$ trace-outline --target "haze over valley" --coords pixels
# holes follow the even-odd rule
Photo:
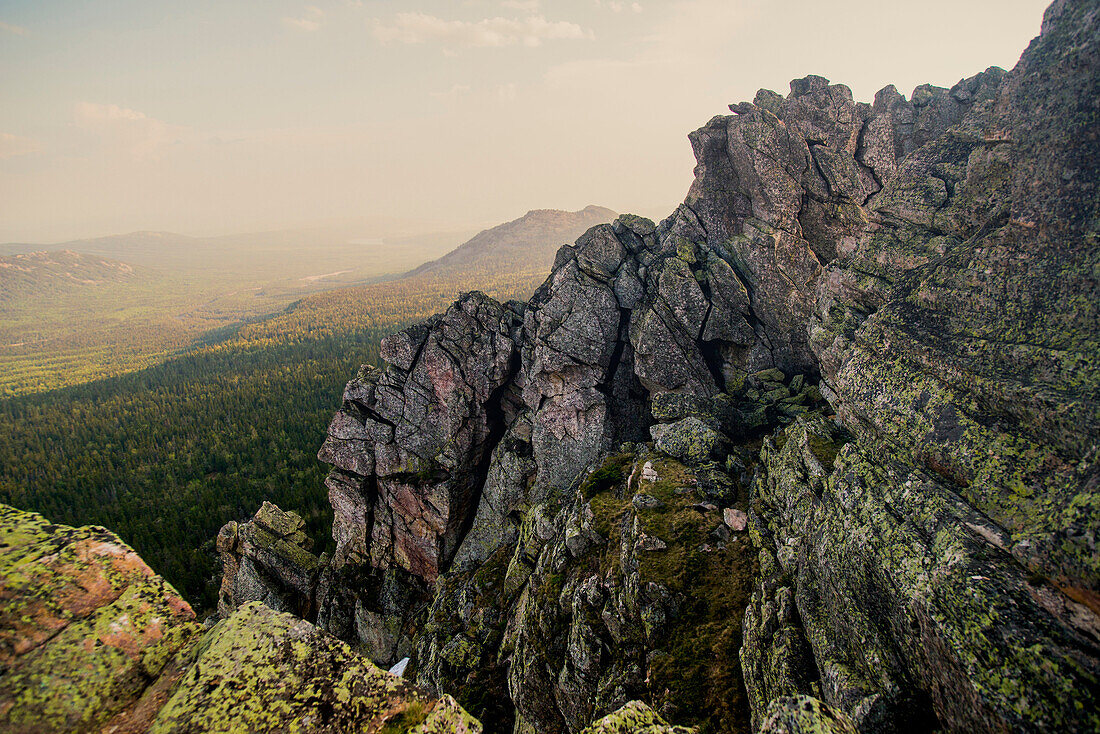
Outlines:
[[[271,314],[310,294],[348,285],[395,277],[429,259],[449,251],[473,232],[417,230],[416,225],[394,222],[356,228],[269,232],[199,239],[166,232],[141,232],[53,244],[0,244],[0,395],[40,391],[123,373],[161,361],[200,342],[219,338],[220,331]]]

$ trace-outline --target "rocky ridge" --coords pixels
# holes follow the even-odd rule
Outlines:
[[[990,69],[946,89],[922,85],[907,99],[888,86],[868,105],[819,76],[795,80],[787,96],[764,90],[689,136],[699,165],[684,204],[660,224],[625,215],[560,249],[549,278],[528,303],[498,303],[479,293],[466,294],[446,312],[384,340],[382,369],[365,367],[348,384],[319,456],[334,467],[326,482],[335,515],[332,558],[310,554],[294,515],[266,505],[250,523],[230,524],[218,538],[226,565],[219,622],[189,654],[214,657],[178,676],[165,716],[181,698],[213,712],[222,700],[202,693],[221,684],[219,635],[245,639],[296,634],[310,644],[246,644],[235,671],[265,668],[275,651],[327,649],[312,679],[293,686],[289,716],[316,716],[332,699],[359,702],[360,693],[333,683],[357,650],[383,666],[395,663],[469,727],[450,695],[495,732],[704,731],[734,732],[1093,731],[1100,728],[1100,467],[1100,248],[1100,2],[1057,0],[1013,72]],[[240,635],[241,616],[280,620]],[[238,705],[249,706],[254,694],[229,685]],[[320,702],[296,698],[295,691],[319,691]]]
[[[868,105],[819,76],[795,80],[787,97],[765,90],[691,134],[697,177],[683,205],[661,224],[626,215],[559,250],[551,276],[528,303],[499,304],[472,292],[439,317],[385,340],[383,370],[365,368],[349,385],[319,456],[335,467],[328,480],[337,549],[310,598],[319,624],[385,664],[410,655],[410,674],[429,689],[453,692],[496,731],[577,731],[637,698],[671,721],[719,730],[1090,730],[1100,726],[1099,503],[1096,435],[1100,435],[1100,301],[1097,280],[1099,10],[1096,2],[1058,0],[1047,11],[1042,30],[1011,73],[992,68],[946,89],[922,85],[907,99],[888,86]],[[700,694],[721,689],[721,703]]]

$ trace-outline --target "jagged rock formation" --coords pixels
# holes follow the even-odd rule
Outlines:
[[[1100,728],[1100,464],[1100,247],[1100,121],[1100,5],[1094,0],[1057,0],[1046,12],[1042,31],[1011,73],[992,68],[949,89],[920,86],[908,100],[888,86],[868,105],[819,76],[794,81],[786,98],[766,89],[691,135],[698,165],[686,202],[659,225],[631,215],[592,229],[558,253],[551,276],[528,303],[499,304],[474,292],[443,314],[384,341],[384,369],[366,369],[350,382],[319,457],[335,466],[328,480],[337,549],[313,596],[319,625],[385,663],[413,653],[409,673],[430,689],[453,692],[494,730],[576,732],[638,698],[674,724],[703,724],[720,731],[1093,730]],[[726,693],[721,709],[701,692]]]
[[[405,731],[426,734],[481,731],[481,726],[449,697],[438,698],[380,670],[350,648],[309,623],[255,602],[245,603],[224,620],[204,631],[186,602],[115,535],[99,527],[73,528],[51,524],[39,515],[0,505],[0,731],[26,734],[52,732],[346,732]]]
[[[284,512],[270,502],[264,502],[251,521],[244,523],[230,522],[219,531],[216,546],[223,563],[223,574],[218,606],[220,616],[228,617],[235,608],[251,601],[259,601],[273,610],[287,612],[306,619],[315,618],[312,606],[319,575],[326,560],[311,554],[312,540],[304,533],[305,523],[297,514]]]

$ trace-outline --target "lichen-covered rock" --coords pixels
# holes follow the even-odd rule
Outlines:
[[[698,418],[689,417],[670,424],[659,424],[652,427],[651,431],[657,450],[688,464],[698,464],[716,458],[725,458],[717,455],[724,441],[721,435]]]
[[[777,698],[769,708],[768,713],[757,734],[855,734],[859,731],[847,716],[818,700],[808,696]]]
[[[274,611],[258,602],[249,602],[207,631],[193,653],[193,661],[172,690],[172,694],[153,722],[150,732],[354,732],[480,733],[480,724],[448,698],[433,698],[398,677],[380,670],[341,641],[329,636],[308,622]]]
[[[852,717],[861,730],[888,731],[922,722],[918,728],[983,731],[1090,730],[1100,727],[1100,661],[1095,643],[1100,619],[1086,606],[1061,597],[1051,584],[1030,574],[1005,548],[1006,531],[970,507],[957,491],[917,469],[868,455],[821,416],[802,418],[764,447],[755,510],[761,518],[761,567],[766,570],[746,618],[745,675],[750,697],[757,704],[791,693],[812,693]],[[793,674],[777,681],[761,659]],[[800,658],[808,645],[815,663],[810,670]]]
[[[144,730],[176,671],[172,659],[195,639],[200,629],[188,604],[113,533],[99,527],[76,528],[51,524],[44,517],[0,504],[0,729],[11,732],[95,731],[116,726],[123,730]]]
[[[0,728],[6,732],[34,734],[49,732],[360,732],[477,733],[482,727],[449,697],[437,698],[379,669],[344,644],[309,623],[254,601],[242,605],[204,633],[187,603],[116,536],[102,528],[54,526],[39,515],[0,505]],[[283,537],[292,537],[297,524],[270,506],[261,513]]]
[[[289,612],[306,619],[315,618],[314,600],[317,584],[322,567],[322,560],[310,552],[312,541],[304,532],[305,523],[296,513],[283,511],[270,502],[264,502],[251,521],[244,523],[231,522],[222,527],[217,539],[217,548],[223,563],[222,583],[218,601],[218,613],[223,618],[228,617],[233,610],[245,602],[260,601],[275,610]]]
[[[720,509],[701,509],[697,475],[681,463],[643,451],[640,455],[611,457],[589,476],[612,475],[608,467],[624,467],[617,480],[590,485],[587,481],[568,499],[554,521],[555,533],[543,542],[514,609],[499,655],[510,662],[508,677],[518,733],[578,731],[633,700],[643,700],[667,720],[687,725],[704,724],[718,732],[748,731],[748,709],[738,693],[741,686],[736,654],[740,644],[740,617],[746,603],[755,566],[754,551],[749,543],[711,544],[710,532],[723,522]],[[660,479],[646,484],[645,493],[657,501],[635,506],[626,485],[636,484],[644,465],[652,465]],[[597,537],[584,545],[570,544],[570,527],[590,527]]]
[[[670,725],[642,701],[631,701],[621,708],[597,721],[584,730],[582,734],[691,734],[697,730],[692,728]]]
[[[845,260],[832,263],[819,282],[817,313],[809,328],[826,386],[845,425],[865,443],[924,468],[958,488],[966,501],[1006,530],[1005,548],[1035,572],[1050,576],[1070,596],[1099,608],[1100,564],[1096,533],[1100,525],[1096,436],[1100,434],[1100,291],[1095,280],[1099,170],[1095,110],[1088,101],[1100,91],[1100,22],[1094,1],[1058,1],[1047,10],[1042,31],[1007,77],[996,74],[952,92],[951,98],[965,97],[965,114],[947,116],[957,124],[910,153],[873,201],[871,224]]]
[[[518,592],[518,584],[507,585],[506,578],[516,545],[502,545],[490,559],[476,570],[456,570],[440,577],[425,621],[417,636],[415,681],[433,694],[446,691],[455,697],[464,708],[483,722],[489,734],[509,734],[512,730],[512,711],[507,690],[507,665],[497,657],[509,618],[508,612]]]

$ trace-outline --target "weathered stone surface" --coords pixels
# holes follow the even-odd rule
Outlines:
[[[714,458],[725,458],[718,455],[724,441],[721,435],[698,418],[689,417],[670,424],[659,424],[651,427],[651,434],[658,450],[683,462],[691,464],[698,464]]]
[[[480,511],[495,522],[512,511],[525,468],[516,453],[492,455],[516,412],[506,390],[519,368],[518,337],[522,316],[478,292],[465,295],[447,313],[386,339],[382,351],[393,367],[386,371],[364,370],[345,390],[343,407],[329,427],[329,435],[319,457],[335,464],[327,482],[335,516],[333,533],[337,546],[331,565],[322,576],[317,593],[317,620],[324,629],[355,643],[378,662],[389,665],[412,650],[407,615],[426,600],[426,586],[452,564],[459,545],[475,520],[491,466],[498,476],[492,498]],[[498,530],[482,539],[491,553],[495,539],[507,540],[507,532]],[[483,519],[480,528],[493,524]]]
[[[171,660],[195,638],[200,629],[188,604],[113,533],[99,527],[75,528],[50,524],[43,516],[0,505],[0,671],[0,729],[12,732],[97,731],[111,722],[141,729],[148,727],[150,703],[164,695],[157,681],[163,675],[168,686],[176,672]]]
[[[736,532],[740,532],[746,529],[748,521],[748,517],[744,511],[733,508],[727,508],[723,510],[723,519],[725,524],[732,530]]]
[[[506,577],[517,547],[512,543],[498,547],[488,561],[475,570],[453,571],[440,578],[425,622],[417,637],[415,679],[417,684],[434,693],[446,690],[457,698],[464,708],[486,723],[486,732],[511,734],[513,714],[508,695],[506,664],[497,657],[509,618],[508,612],[518,593],[518,584],[506,584]]]
[[[671,726],[642,701],[631,701],[620,709],[600,719],[584,730],[582,734],[690,734],[697,730],[685,727]]]
[[[818,700],[808,696],[777,698],[771,705],[767,716],[759,730],[759,734],[856,734],[858,730],[848,717]]]
[[[260,601],[275,610],[289,612],[306,619],[315,617],[315,591],[322,567],[322,560],[309,552],[313,541],[304,533],[305,523],[297,514],[284,512],[272,503],[264,502],[251,521],[244,523],[230,522],[222,528],[217,539],[217,548],[223,563],[222,583],[218,603],[218,613],[223,619],[244,602]]]
[[[699,495],[676,491],[697,482],[692,470],[672,460],[644,453],[634,457],[612,457],[604,464],[634,467],[630,474],[587,495],[582,488],[567,502],[553,522],[554,532],[537,548],[537,559],[517,599],[499,655],[510,663],[508,676],[517,732],[578,731],[640,696],[666,719],[691,724],[705,723],[715,731],[748,731],[748,710],[737,694],[739,672],[736,660],[741,612],[745,605],[754,568],[754,553],[750,545],[707,553],[698,549],[707,540],[709,527],[700,524],[694,507]],[[625,484],[645,464],[652,464],[660,478],[645,489],[658,503],[636,508]],[[569,528],[589,524],[598,535],[598,541],[570,550]],[[713,686],[715,680],[727,681],[729,688]]]
[[[272,610],[258,602],[249,602],[208,631],[195,649],[194,660],[157,716],[149,732],[270,732],[274,731],[373,732],[385,727],[391,731],[480,733],[481,726],[448,697],[433,698],[395,676],[378,669],[342,642],[327,635],[309,623]]]
[[[140,732],[371,732],[380,730],[432,733],[481,731],[480,725],[448,697],[436,698],[384,672],[308,622],[275,611],[256,601],[246,603],[204,633],[188,605],[127,546],[105,528],[54,526],[39,515],[0,506],[0,730],[24,733],[65,731]],[[267,505],[259,514],[273,531],[292,538],[300,529],[293,519]]]
[[[1059,597],[1049,582],[1035,578],[1013,558],[1005,544],[1007,533],[968,505],[959,493],[918,469],[868,456],[819,416],[800,419],[761,451],[765,472],[755,487],[762,524],[761,567],[767,569],[746,619],[745,674],[750,697],[762,701],[793,693],[813,676],[824,700],[852,717],[861,730],[886,731],[923,722],[919,727],[958,730],[1088,730],[1100,726],[1100,711],[1095,694],[1100,671],[1095,634],[1100,621],[1087,606]],[[771,672],[753,660],[764,656],[783,666],[799,654],[804,644],[789,639],[799,619],[817,671],[797,670],[789,681],[770,681]]]
[[[834,263],[820,281],[817,313],[809,327],[828,391],[845,425],[864,441],[925,468],[960,488],[964,498],[1010,533],[1006,545],[1021,562],[1056,579],[1069,595],[1095,601],[1100,575],[1095,529],[1100,526],[1095,437],[1100,434],[1100,408],[1096,398],[1100,377],[1100,298],[1095,281],[1098,171],[1095,110],[1079,100],[1093,98],[1100,86],[1097,16],[1092,2],[1057,2],[1047,12],[1043,35],[1036,39],[995,95],[990,87],[1002,75],[990,73],[961,85],[981,90],[958,125],[912,152],[874,201],[872,224],[846,262]]]

